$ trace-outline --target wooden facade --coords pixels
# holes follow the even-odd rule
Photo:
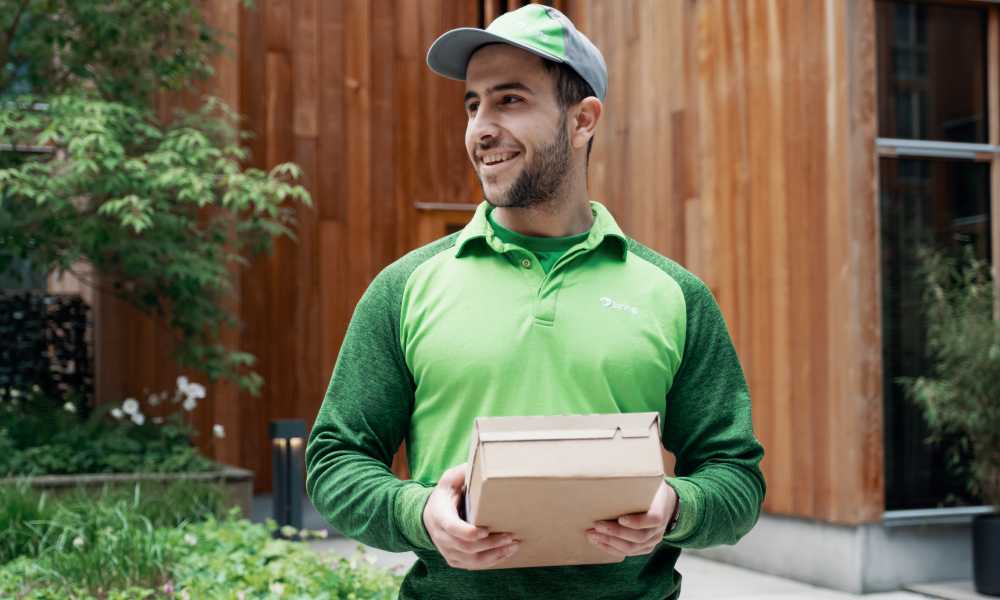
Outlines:
[[[595,2],[585,3],[585,29],[604,52],[612,76],[605,117],[594,149],[593,197],[605,200],[630,234],[685,265],[709,284],[724,311],[749,380],[754,403],[755,430],[766,449],[764,468],[769,487],[764,510],[834,522],[857,523],[879,519],[883,511],[881,389],[876,203],[874,5],[868,1]]]
[[[883,512],[881,359],[876,198],[874,0],[568,0],[558,3],[604,52],[610,71],[609,93],[590,165],[591,196],[607,204],[628,234],[687,266],[708,283],[720,302],[750,381],[756,432],[766,447],[767,511],[841,523],[876,521]],[[218,20],[236,34],[236,58],[220,63],[218,86],[257,136],[250,142],[253,166],[265,167],[291,159],[303,167],[315,207],[299,210],[298,243],[282,241],[273,255],[243,271],[234,305],[245,325],[230,338],[258,357],[266,385],[258,399],[218,385],[198,421],[204,431],[219,421],[230,433],[212,449],[220,458],[255,470],[258,490],[270,488],[267,421],[281,417],[314,418],[355,303],[377,271],[406,251],[463,225],[480,195],[463,146],[462,84],[435,76],[424,66],[425,51],[438,34],[455,26],[477,26],[508,4],[493,0],[258,0],[256,10],[219,9]],[[106,400],[171,385],[175,373],[154,325],[105,300],[99,311],[98,351],[100,395]]]

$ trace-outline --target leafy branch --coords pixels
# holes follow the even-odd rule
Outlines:
[[[925,284],[924,306],[927,314],[927,351],[933,365],[932,373],[926,377],[900,379],[909,397],[920,407],[931,432],[930,442],[939,442],[949,436],[961,435],[961,446],[952,450],[951,463],[957,462],[955,454],[965,448],[971,451],[969,489],[989,503],[1000,506],[1000,322],[994,318],[996,291],[989,264],[974,257],[970,248],[959,258],[924,248],[919,251],[921,276]]]
[[[92,264],[103,282],[109,282],[112,293],[148,314],[165,318],[175,334],[179,366],[199,369],[212,379],[227,378],[254,392],[260,387],[260,376],[247,369],[255,361],[251,355],[225,348],[218,343],[222,328],[238,325],[236,318],[225,310],[225,298],[231,291],[231,267],[245,265],[254,255],[270,250],[274,237],[293,237],[295,204],[311,204],[308,192],[294,181],[302,174],[296,165],[284,164],[267,171],[242,168],[247,152],[240,146],[235,114],[218,100],[210,97],[196,113],[179,113],[167,126],[158,122],[151,111],[83,93],[48,97],[45,110],[36,110],[37,98],[22,98],[0,109],[0,138],[19,144],[52,147],[53,154],[23,157],[0,167],[0,273],[22,258],[45,271],[66,271],[82,260]]]

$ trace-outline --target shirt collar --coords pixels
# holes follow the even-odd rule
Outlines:
[[[490,205],[484,201],[478,205],[471,220],[463,229],[456,240],[456,250],[455,257],[460,258],[467,254],[470,248],[478,244],[482,244],[498,253],[505,252],[504,243],[496,236],[487,218],[487,214]],[[616,244],[619,251],[615,255],[625,261],[628,251],[628,240],[608,210],[600,203],[591,201],[591,209],[595,219],[589,235],[584,244],[588,252],[606,243]]]

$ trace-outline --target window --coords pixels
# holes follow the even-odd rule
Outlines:
[[[896,380],[900,377],[924,375],[929,371],[925,347],[926,326],[921,309],[923,287],[916,273],[916,248],[922,243],[952,250],[971,245],[978,257],[989,260],[998,241],[991,237],[991,163],[1000,160],[996,139],[991,139],[990,129],[998,115],[991,111],[988,69],[997,69],[986,51],[997,32],[989,27],[992,9],[983,5],[939,4],[902,0],[878,0],[876,6],[877,44],[879,184],[885,420],[886,510],[919,509],[980,503],[968,494],[963,481],[947,468],[946,448],[926,446],[927,429],[919,410],[908,401]]]

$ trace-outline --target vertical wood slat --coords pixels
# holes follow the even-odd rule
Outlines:
[[[345,270],[339,276],[345,276],[350,298],[355,301],[360,297],[367,282],[371,265],[371,249],[367,239],[370,234],[372,212],[370,203],[372,182],[371,164],[372,134],[373,130],[371,96],[372,79],[371,40],[371,4],[365,0],[347,0],[345,7],[345,28],[352,33],[345,45],[345,75],[347,86],[345,97],[345,113],[351,115],[346,124],[346,135],[350,148],[346,156],[345,189],[347,247],[341,248],[346,260]]]
[[[319,86],[319,129],[318,152],[322,166],[317,174],[317,185],[313,192],[314,200],[321,219],[331,219],[341,221],[345,219],[345,179],[346,145],[344,104],[345,100],[344,49],[346,37],[343,0],[322,0],[319,4],[319,24],[320,38],[318,66],[321,75]]]
[[[995,146],[1000,145],[1000,7],[993,6],[989,8],[987,36],[987,68],[989,135],[989,143]],[[996,289],[1000,292],[1000,232],[1000,156],[994,156],[991,165],[991,223],[993,276]],[[995,311],[997,318],[1000,318],[1000,300],[998,298]],[[996,296],[1000,298],[1000,293]]]
[[[295,0],[293,5],[292,26],[293,35],[291,44],[292,50],[292,93],[293,107],[292,132],[297,137],[316,139],[319,134],[319,96],[320,76],[319,13],[319,0]]]
[[[879,212],[875,209],[877,196],[878,158],[875,150],[877,133],[876,82],[876,8],[872,2],[854,2],[846,6],[845,22],[847,58],[849,134],[846,151],[850,166],[845,188],[850,210],[848,223],[850,268],[854,273],[854,294],[848,300],[848,322],[852,324],[848,355],[857,357],[846,395],[848,402],[842,404],[842,427],[856,430],[854,442],[859,450],[855,460],[860,461],[859,490],[842,490],[833,500],[840,505],[842,521],[873,522],[881,519],[885,506],[882,352],[880,277],[880,262],[871,258],[879,256]],[[835,456],[830,456],[832,474],[840,471]]]
[[[393,150],[393,139],[397,128],[378,125],[384,123],[393,123],[396,117],[394,79],[396,67],[394,45],[394,8],[391,0],[371,0],[371,83],[372,129],[369,161],[371,172],[370,196],[366,201],[371,207],[371,227],[376,228],[381,224],[391,225],[394,221],[396,214],[394,175],[396,167]],[[403,251],[394,235],[369,235],[372,260],[369,277],[386,266]],[[386,232],[395,232],[395,227],[386,227]]]

